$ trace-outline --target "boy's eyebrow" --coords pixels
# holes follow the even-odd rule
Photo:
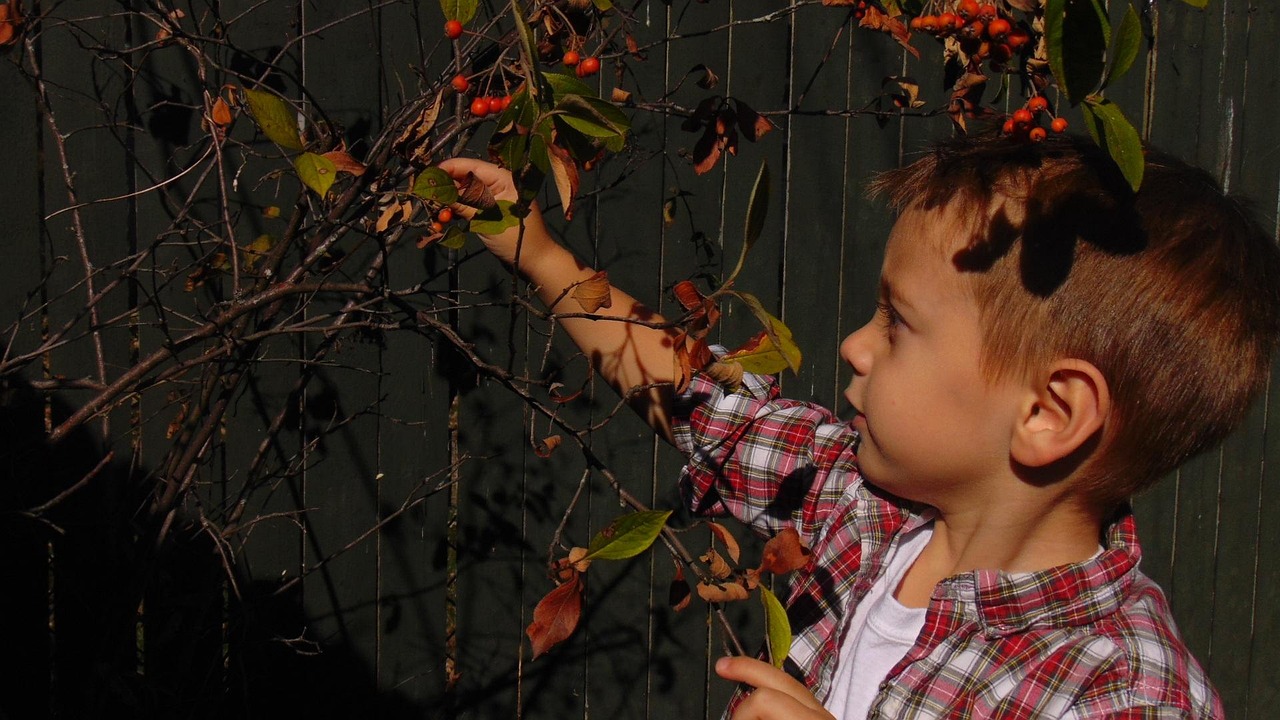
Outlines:
[[[909,310],[914,310],[915,306],[899,292],[895,288],[888,278],[881,276],[879,283],[879,296],[882,301],[887,301],[895,307],[899,309],[905,307]]]

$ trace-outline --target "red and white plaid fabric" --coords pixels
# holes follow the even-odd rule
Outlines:
[[[1104,551],[1089,561],[1039,572],[1014,574],[979,570],[951,577],[936,587],[917,643],[882,683],[869,717],[902,720],[922,718],[1223,718],[1219,697],[1177,633],[1163,594],[1137,567],[1140,554],[1131,513],[1124,512],[1107,528]],[[780,398],[772,378],[747,375],[740,389],[731,391],[700,375],[677,403],[677,443],[691,457],[680,479],[690,505],[696,513],[735,516],[766,536],[794,526],[813,552],[812,563],[798,573],[787,605],[794,636],[788,663],[820,699],[829,691],[839,647],[855,606],[884,572],[886,552],[896,534],[930,521],[932,510],[907,504],[864,483],[856,465],[857,432],[820,406]]]

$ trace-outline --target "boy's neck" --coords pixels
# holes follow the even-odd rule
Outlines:
[[[936,585],[947,577],[978,569],[999,570],[1012,573],[1037,571],[1086,560],[1098,552],[1102,529],[1102,519],[1072,503],[1014,502],[976,503],[969,507],[945,511],[939,509],[930,540],[904,578],[896,593],[897,599],[908,607],[925,607]]]

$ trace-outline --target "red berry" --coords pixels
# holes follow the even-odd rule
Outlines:
[[[997,18],[997,8],[992,4],[980,4],[977,14],[979,18],[988,23]]]
[[[991,46],[991,55],[993,62],[1002,63],[1007,61],[1013,57],[1013,49],[1006,43],[997,43]]]
[[[1051,128],[1055,133],[1060,133],[1065,132],[1068,126],[1068,122],[1066,118],[1060,117],[1052,119]]]
[[[444,226],[441,222],[433,221],[430,225],[432,232],[438,234],[443,232]]]
[[[459,21],[455,19],[451,19],[446,22],[444,26],[445,35],[450,39],[458,39],[463,33],[463,24]]]
[[[931,33],[937,33],[939,26],[939,21],[937,16],[931,15],[925,15],[920,18],[921,22],[921,28],[924,32]]]
[[[472,100],[470,107],[470,111],[473,116],[481,118],[489,114],[489,103],[487,98],[481,97],[477,97]]]
[[[961,0],[957,5],[956,13],[962,18],[968,20],[977,16],[979,11],[979,5],[977,0]]]
[[[1009,32],[1005,40],[1011,49],[1015,50],[1027,44],[1030,40],[1030,36],[1027,31],[1021,28],[1015,28]]]
[[[987,28],[988,36],[993,40],[1000,41],[1010,32],[1011,26],[1009,22],[1002,18],[996,18],[988,23]]]
[[[1028,137],[1033,142],[1039,142],[1045,139],[1047,134],[1045,129],[1042,127],[1035,127],[1030,130]]]
[[[463,74],[459,74],[454,76],[451,82],[452,87],[459,93],[463,93],[467,91],[470,86],[469,80]]]
[[[506,110],[510,105],[512,101],[512,96],[508,95],[504,95],[501,99],[501,109]]]
[[[982,38],[985,28],[983,23],[978,20],[972,20],[960,30],[960,35],[964,38],[970,40],[978,40]]]
[[[577,73],[579,77],[586,77],[597,73],[600,69],[600,62],[598,58],[594,56],[588,56],[580,61],[577,68]]]
[[[952,13],[943,13],[938,16],[938,26],[940,31],[947,32],[957,28],[962,24],[958,17]]]
[[[1036,96],[1029,99],[1026,106],[1028,110],[1034,113],[1039,113],[1048,109],[1048,100],[1042,96]]]
[[[916,31],[922,30],[923,24],[921,16],[916,16],[911,19],[909,25],[910,29]]]
[[[488,112],[491,114],[496,114],[502,111],[503,108],[502,103],[502,98],[498,96],[487,98],[488,106]]]
[[[577,51],[569,50],[563,54],[562,61],[565,66],[572,67],[577,65],[581,59],[580,55]]]
[[[1034,118],[1033,114],[1028,110],[1023,108],[1013,112],[1012,119],[1015,125],[1025,126],[1030,124]]]
[[[1012,135],[1015,131],[1015,126],[1013,120],[1006,120],[1002,127],[1002,133],[1006,135]]]
[[[436,218],[439,223],[448,223],[454,218],[454,211],[449,207],[442,207],[437,213]]]

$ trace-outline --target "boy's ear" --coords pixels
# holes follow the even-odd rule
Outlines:
[[[1044,467],[1072,454],[1101,429],[1109,413],[1110,400],[1109,389],[1104,377],[1093,364],[1076,358],[1057,361],[1032,389],[1015,430],[1011,450],[1012,458],[1020,464],[1029,467]]]

